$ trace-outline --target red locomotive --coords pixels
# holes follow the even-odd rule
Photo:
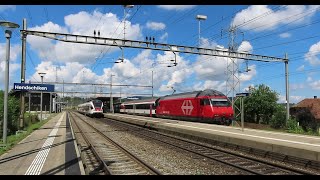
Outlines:
[[[182,120],[199,122],[203,122],[219,124],[230,125],[232,121],[233,117],[233,110],[231,105],[228,99],[225,95],[218,91],[210,89],[185,93],[169,95],[155,99],[156,100],[147,99],[135,101],[130,101],[120,104],[119,108],[119,112],[122,113],[141,114],[159,117],[162,118],[166,118]]]
[[[180,120],[187,120],[192,121],[214,123],[219,124],[230,125],[232,121],[233,117],[233,110],[231,105],[226,96],[220,92],[212,89],[206,89],[208,90],[190,92],[164,96],[157,99],[155,103],[156,109],[156,117],[179,119]]]

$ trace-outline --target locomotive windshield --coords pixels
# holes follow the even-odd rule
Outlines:
[[[98,100],[94,100],[93,103],[94,107],[101,107],[102,105],[102,101]]]
[[[211,102],[212,106],[216,106],[227,107],[231,106],[231,103],[226,99],[211,99]]]

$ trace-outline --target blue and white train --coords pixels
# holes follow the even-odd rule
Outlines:
[[[97,99],[92,99],[94,100],[87,101],[86,103],[80,104],[78,106],[78,112],[79,112],[85,115],[93,117],[104,117],[103,112],[103,103],[102,101]]]

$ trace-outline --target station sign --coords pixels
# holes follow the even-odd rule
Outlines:
[[[138,100],[142,98],[135,96],[131,96],[133,97],[127,97],[128,100]]]
[[[239,97],[245,97],[250,96],[250,93],[237,93],[236,96]]]
[[[17,91],[35,91],[50,92],[54,92],[54,85],[48,84],[32,84],[18,83],[14,83],[14,90]]]

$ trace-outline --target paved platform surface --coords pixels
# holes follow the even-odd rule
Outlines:
[[[84,174],[84,172],[79,154],[75,145],[75,141],[70,126],[69,122],[66,117],[66,112],[63,112],[56,115],[40,128],[35,131],[19,143],[12,149],[0,157],[0,175],[79,175]]]
[[[157,118],[139,116],[135,116],[123,114],[115,114],[107,113],[103,115],[108,118],[119,120],[150,127],[158,129],[163,129],[171,131],[204,138],[233,144],[243,146],[259,149],[276,153],[280,153],[285,155],[307,159],[307,160],[320,161],[320,137],[285,133],[274,132],[261,130],[257,130],[246,128],[242,129],[238,127],[227,126],[210,124],[189,122]]]

